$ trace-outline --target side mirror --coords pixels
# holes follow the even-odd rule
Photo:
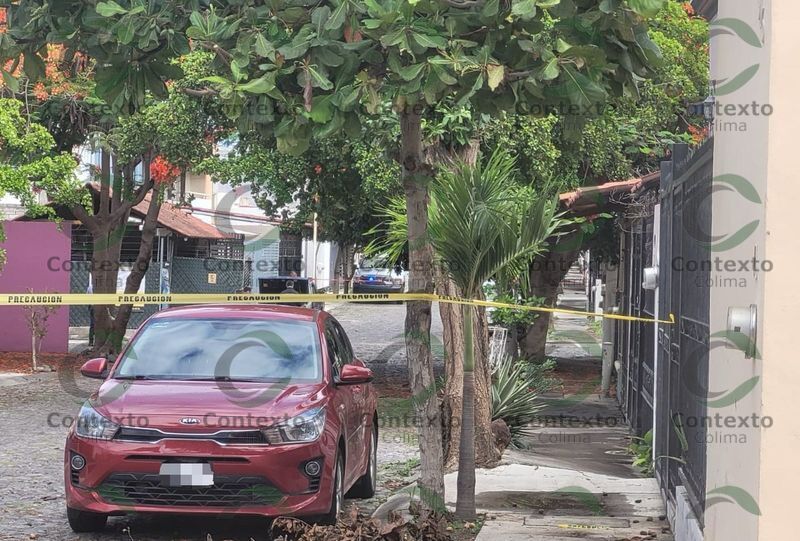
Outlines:
[[[352,364],[348,364],[343,367],[338,379],[337,384],[342,385],[354,385],[368,383],[374,378],[372,372],[369,368]]]
[[[104,379],[106,376],[108,365],[107,359],[103,358],[95,358],[84,363],[80,369],[82,375],[89,378],[100,379]]]

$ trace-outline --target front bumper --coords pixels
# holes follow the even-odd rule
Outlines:
[[[71,433],[66,442],[64,468],[67,506],[80,510],[113,515],[118,515],[132,512],[186,514],[226,514],[272,516],[287,515],[301,516],[327,513],[331,504],[333,471],[335,443],[327,433],[314,443],[269,446],[237,445],[222,445],[213,441],[198,441],[164,440],[159,443],[140,443],[113,441],[86,440]],[[162,487],[159,480],[159,467],[164,461],[209,462],[214,472],[214,487]],[[302,470],[303,464],[312,459],[323,459],[322,474],[315,479],[308,476]],[[79,472],[73,472],[69,463],[73,452],[86,458],[86,466]]]
[[[402,293],[404,290],[404,284],[388,284],[377,282],[373,283],[365,282],[354,282],[353,287],[353,293]]]

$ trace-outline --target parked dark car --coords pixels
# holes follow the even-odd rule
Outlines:
[[[333,521],[341,508],[344,494],[370,498],[376,490],[377,398],[371,384],[372,372],[354,355],[346,332],[330,314],[312,309],[265,305],[209,305],[174,308],[158,313],[145,322],[112,365],[102,358],[90,360],[80,369],[84,376],[105,379],[101,386],[82,407],[66,439],[64,462],[67,514],[70,525],[75,532],[102,531],[108,516],[132,512],[184,514],[293,515]]]
[[[405,289],[405,274],[401,266],[391,264],[386,258],[368,258],[363,260],[354,273],[353,282],[353,293],[402,293]]]

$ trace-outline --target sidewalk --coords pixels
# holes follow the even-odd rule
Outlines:
[[[557,314],[547,354],[557,359],[559,374],[592,373],[591,379],[581,385],[564,383],[568,394],[552,393],[545,397],[546,405],[541,414],[541,421],[521,443],[521,448],[507,451],[501,465],[494,469],[476,471],[476,501],[479,511],[487,514],[487,519],[478,537],[477,541],[506,541],[529,540],[565,541],[577,538],[595,541],[646,540],[672,541],[656,479],[644,477],[630,465],[631,459],[626,450],[629,442],[628,428],[614,399],[599,397],[596,389],[600,374],[599,344],[591,335],[586,317]],[[585,298],[581,292],[567,291],[560,299],[560,304],[583,309]],[[456,473],[445,477],[447,505],[455,505]]]
[[[69,341],[68,352],[79,355],[90,348],[88,341],[89,327],[85,326],[73,326],[69,328]],[[137,329],[127,329],[125,335],[125,341],[129,340],[133,335]]]

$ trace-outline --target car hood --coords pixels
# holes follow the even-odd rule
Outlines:
[[[372,269],[359,269],[359,276],[372,276],[383,277],[402,278],[402,275],[398,275],[391,269],[377,268]]]
[[[303,384],[232,382],[151,381],[121,381],[112,379],[104,382],[90,402],[101,415],[121,425],[145,428],[174,429],[203,432],[212,429],[230,428],[243,429],[265,426],[290,418],[312,407],[320,405],[325,400],[327,387],[324,383]],[[181,419],[196,419],[200,422],[190,424],[182,423]]]

